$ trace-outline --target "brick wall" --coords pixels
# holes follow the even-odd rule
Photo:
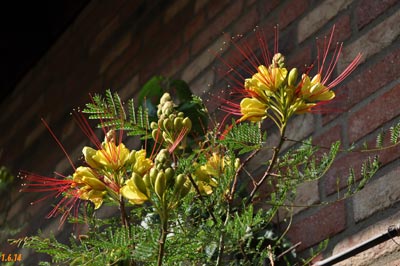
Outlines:
[[[285,54],[290,66],[302,67],[305,63],[310,64],[316,57],[315,38],[327,35],[334,24],[336,25],[336,41],[344,41],[343,55],[336,71],[342,70],[359,51],[363,53],[362,63],[350,77],[336,89],[338,99],[329,108],[337,110],[328,114],[314,114],[294,118],[290,126],[296,140],[313,135],[315,144],[326,145],[340,137],[345,148],[354,143],[372,142],[380,127],[387,129],[399,120],[400,74],[400,2],[396,0],[285,0],[262,0],[212,1],[208,0],[142,1],[92,1],[58,41],[18,85],[15,91],[0,104],[2,134],[0,140],[0,164],[8,167],[16,174],[20,168],[50,176],[53,171],[69,172],[65,157],[41,123],[40,118],[45,118],[62,141],[72,158],[78,158],[83,144],[88,143],[70,117],[71,110],[88,102],[88,93],[102,92],[107,89],[117,90],[123,99],[133,97],[144,82],[153,75],[160,74],[185,79],[196,94],[204,96],[221,94],[221,90],[226,88],[217,70],[220,62],[213,52],[222,49],[228,57],[235,52],[223,41],[242,33],[250,44],[254,44],[254,27],[262,28],[269,39],[273,40],[273,26],[279,23],[280,51]],[[327,237],[331,239],[325,258],[385,230],[390,225],[398,222],[400,193],[397,182],[400,175],[400,148],[394,148],[380,153],[384,166],[365,189],[352,198],[332,205],[298,209],[290,235],[294,242],[302,241],[301,250],[314,246]],[[12,202],[5,226],[18,225],[22,228],[21,235],[34,233],[38,227],[47,232],[57,227],[58,221],[42,219],[49,210],[40,205],[29,206],[32,195],[21,196],[17,186],[1,196]],[[303,185],[297,202],[311,204],[336,198],[337,178],[347,176],[349,165],[358,167],[367,154],[341,154],[334,166],[321,181]],[[399,250],[398,246],[388,242],[352,259],[351,265],[396,265],[400,258],[394,252]],[[6,253],[12,249],[4,243],[0,250]],[[209,101],[210,109],[217,109],[215,101]],[[346,185],[343,179],[339,184],[340,189]]]

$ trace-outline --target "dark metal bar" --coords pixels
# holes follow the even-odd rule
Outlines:
[[[335,264],[346,259],[356,255],[366,250],[395,237],[400,235],[400,225],[395,226],[390,226],[387,232],[383,234],[379,235],[361,243],[349,249],[330,257],[326,259],[315,263],[311,266],[330,266]]]

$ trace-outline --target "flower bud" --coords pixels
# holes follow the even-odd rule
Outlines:
[[[187,131],[190,131],[192,127],[192,123],[189,117],[187,117],[183,119],[183,126],[189,130]]]
[[[101,167],[101,163],[100,165],[95,159],[94,161],[93,157],[96,153],[98,151],[90,147],[85,146],[82,151],[83,154],[86,162],[89,166],[96,169]]]
[[[161,199],[163,196],[166,189],[166,178],[164,173],[163,172],[159,172],[155,181],[155,191],[159,198]]]
[[[165,142],[172,143],[173,143],[172,139],[171,138],[168,134],[167,132],[163,131],[162,134],[162,136]]]
[[[152,138],[155,140],[153,141],[160,142],[161,138],[161,131],[158,129],[154,129],[152,132]]]
[[[151,168],[149,172],[150,179],[152,187],[153,186],[154,188],[155,181],[157,177],[158,171],[156,168]]]
[[[292,87],[296,86],[297,76],[298,78],[298,72],[297,68],[292,68],[289,73],[288,76],[288,85],[290,86],[294,86]]]
[[[137,151],[133,150],[129,153],[128,158],[126,162],[126,164],[133,164],[131,165],[135,164],[136,160],[136,152]]]
[[[186,180],[186,181],[183,186],[180,193],[180,197],[182,198],[186,196],[190,190],[192,185],[190,181]]]
[[[240,166],[240,159],[238,158],[236,158],[234,164],[235,169],[238,169]]]
[[[165,172],[166,180],[167,184],[170,184],[173,180],[174,174],[175,176],[175,172],[172,168],[168,167],[164,172]]]
[[[172,121],[169,119],[167,118],[163,120],[163,128],[164,130],[169,131],[172,129]]]
[[[160,104],[162,105],[167,102],[170,101],[171,101],[171,97],[169,93],[164,93],[160,99]]]
[[[285,58],[281,53],[277,53],[273,56],[272,61],[272,67],[277,67],[281,68],[285,67]]]
[[[149,174],[145,174],[143,177],[143,180],[145,184],[147,189],[153,188],[152,187],[151,179]]]
[[[132,180],[134,184],[139,191],[140,192],[145,195],[147,195],[147,189],[146,185],[141,176],[135,173],[132,173]]]
[[[156,122],[152,121],[150,124],[150,128],[153,129],[153,130],[158,128],[158,124]]]
[[[176,181],[174,187],[174,195],[178,197],[179,199],[181,196],[181,194],[184,184],[185,183],[187,179],[185,175],[181,174],[179,174],[176,179]]]
[[[182,129],[183,123],[183,118],[179,117],[176,117],[174,120],[174,129],[177,133],[178,132]]]

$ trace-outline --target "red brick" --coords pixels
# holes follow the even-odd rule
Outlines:
[[[400,96],[400,85],[397,85],[387,92],[371,102],[350,116],[349,121],[348,136],[351,143],[356,141],[365,136],[382,125],[400,114],[399,102]]]
[[[306,69],[306,66],[310,66],[312,63],[311,54],[311,50],[310,46],[305,46],[290,53],[286,55],[285,54],[286,64],[289,68],[297,67],[300,73],[304,73]]]
[[[185,25],[184,30],[184,42],[186,43],[196,34],[203,28],[204,28],[206,20],[205,19],[205,13],[203,9],[201,9],[192,20]]]
[[[101,30],[94,39],[94,40],[89,49],[89,55],[91,55],[99,49],[111,36],[120,26],[119,17],[115,16],[106,26],[101,29]]]
[[[298,221],[294,221],[289,230],[288,236],[293,244],[300,242],[302,243],[296,251],[300,251],[315,245],[322,241],[339,233],[345,229],[346,225],[346,210],[344,201],[339,201],[322,208],[315,213],[304,218]]]
[[[123,53],[119,56],[118,60],[115,60],[107,69],[104,75],[105,81],[106,83],[109,82],[115,83],[115,80],[117,80],[121,73],[120,73],[123,68],[131,62],[135,61],[134,58],[138,58],[138,54],[140,50],[140,43],[139,41],[134,39],[129,47],[127,47]],[[138,67],[134,68],[130,68],[132,72],[136,71]],[[138,64],[138,61],[134,63]]]
[[[214,21],[210,21],[210,25],[213,26],[204,30],[193,40],[192,53],[195,54],[209,45],[219,36],[223,34],[224,29],[234,21],[240,15],[242,8],[242,1],[235,1],[225,9]],[[213,1],[216,2],[218,1]]]
[[[103,74],[108,67],[122,54],[128,49],[132,41],[132,37],[131,34],[127,33],[119,38],[114,40],[113,44],[110,48],[109,46],[108,52],[104,55],[101,63],[99,67],[99,74]]]
[[[160,75],[169,76],[174,76],[183,66],[185,64],[189,61],[189,47],[185,47],[179,51],[179,53],[174,56],[163,65],[160,71]]]
[[[235,22],[232,32],[235,34],[245,34],[253,30],[259,21],[259,14],[258,10],[256,6],[253,7],[246,10],[246,15],[241,17],[237,22]]]
[[[263,9],[266,14],[270,13],[271,11],[277,7],[280,2],[279,0],[270,0],[268,1],[263,1]]]
[[[327,0],[316,6],[309,12],[303,17],[301,19],[297,24],[298,31],[297,38],[297,42],[301,43],[324,25],[338,14],[344,9],[352,2],[348,0]]]
[[[292,22],[298,17],[303,14],[305,10],[307,10],[309,4],[309,0],[292,0],[282,7],[281,11],[279,14],[279,25],[282,29],[289,25]]]
[[[226,8],[227,5],[231,4],[231,1],[227,0],[221,0],[219,1],[210,1],[207,6],[207,15],[208,19],[210,19],[217,15],[221,10],[221,13],[223,9]],[[220,17],[220,14],[219,15]]]
[[[345,40],[349,38],[352,34],[350,16],[348,15],[343,15],[336,19],[335,25],[335,29],[334,34],[332,40],[332,45],[330,50],[333,51],[337,45],[334,44],[344,42],[344,46],[346,46]],[[332,28],[328,28],[330,29],[322,34],[320,40],[324,37],[329,37],[331,33]]]
[[[321,151],[328,151],[331,146],[331,144],[339,140],[340,142],[342,139],[342,127],[340,124],[326,129],[325,128],[323,132],[319,133],[314,137],[313,138],[313,144],[319,146],[321,149]]]
[[[356,13],[357,23],[358,29],[361,29],[388,9],[395,4],[398,3],[398,0],[383,0],[379,1],[373,0],[361,0],[363,1],[359,1],[358,5],[357,5],[355,13]]]
[[[170,6],[165,10],[164,15],[164,22],[168,22],[172,19],[178,15],[178,13],[185,13],[181,11],[187,6],[190,1],[186,0],[179,0],[171,2]]]
[[[342,51],[343,52],[342,59],[338,63],[337,67],[338,71],[343,71],[353,60],[361,51],[363,55],[359,63],[366,63],[369,58],[374,56],[384,50],[389,46],[397,41],[400,35],[400,28],[393,25],[400,25],[400,11],[399,9],[394,13],[389,15],[381,22],[369,30],[364,32],[354,41],[352,43],[345,46]]]

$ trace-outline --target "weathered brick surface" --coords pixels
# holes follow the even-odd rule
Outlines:
[[[299,16],[303,14],[305,10],[307,10],[309,4],[309,0],[301,0],[295,1],[297,0],[292,0],[282,7],[282,8],[278,16],[279,25],[282,29],[289,25],[292,22]]]
[[[192,48],[192,52],[195,54],[206,47],[210,43],[220,36],[224,32],[226,27],[233,21],[237,19],[237,18],[241,12],[242,8],[242,1],[235,1],[231,3],[233,4],[229,4],[226,9],[224,9],[220,15],[210,22],[213,26],[199,33],[193,41]],[[217,0],[212,2],[218,2]]]
[[[398,167],[388,173],[372,182],[361,191],[355,195],[353,199],[354,213],[354,218],[356,222],[360,221],[379,211],[384,209],[394,204],[400,200],[400,184],[398,181],[400,174],[400,168]]]
[[[288,233],[288,236],[292,243],[296,243],[301,242],[299,249],[300,250],[310,247],[344,230],[346,226],[346,211],[344,202],[341,201],[322,208],[315,213],[308,216],[303,219],[298,221],[294,221]]]
[[[338,71],[343,71],[348,64],[352,61],[359,52],[362,52],[363,56],[361,61],[363,62],[373,55],[377,53],[397,40],[400,34],[400,27],[394,26],[400,24],[400,10],[399,10],[393,14],[385,20],[376,26],[368,32],[359,38],[351,44],[346,46],[343,50],[343,57],[338,66]]]
[[[204,9],[201,9],[192,19],[192,20],[188,22],[189,23],[184,26],[184,41],[187,42],[193,37],[203,28],[206,23],[206,15]]]
[[[356,11],[355,14],[357,18],[357,25],[359,29],[363,28],[365,26],[387,10],[392,6],[399,2],[396,0],[385,0],[381,1],[369,0],[361,0],[357,5]]]
[[[230,37],[222,36],[213,43],[208,49],[204,51],[198,56],[192,60],[192,61],[186,68],[183,72],[182,77],[185,81],[190,82],[206,68],[215,60],[215,55],[213,51],[221,51],[219,50],[223,48],[223,43],[225,39]]]
[[[297,41],[301,42],[308,38],[312,34],[318,30],[322,26],[336,15],[342,10],[348,7],[352,2],[352,0],[338,0],[340,1],[332,0],[327,0],[322,2],[316,7],[309,12],[306,16],[299,21],[298,26],[298,30]]]
[[[394,118],[400,114],[400,110],[398,107],[398,100],[400,97],[400,85],[397,85],[387,92],[370,102],[370,103],[359,110],[351,114],[349,121],[348,136],[350,142],[354,142],[371,132],[386,122]]]
[[[241,17],[234,25],[232,31],[232,33],[237,34],[244,34],[252,31],[257,25],[260,19],[260,14],[258,9],[257,6],[252,6],[254,7],[248,8],[246,10],[246,15]]]

